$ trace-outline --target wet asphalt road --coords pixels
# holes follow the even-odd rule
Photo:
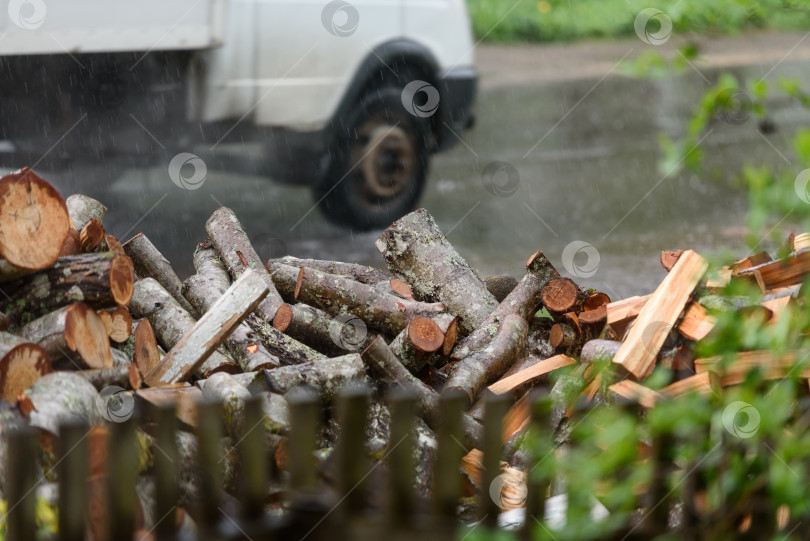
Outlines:
[[[718,72],[707,68],[699,73],[691,70],[672,78],[642,81],[613,72],[586,78],[545,82],[533,80],[504,85],[484,85],[476,108],[477,124],[453,150],[435,157],[421,205],[431,211],[458,251],[483,274],[507,272],[520,276],[527,256],[541,248],[565,275],[575,275],[578,283],[605,291],[614,298],[651,291],[663,276],[657,254],[663,249],[692,248],[709,255],[728,250],[741,257],[749,253],[744,241],[745,196],[729,179],[743,161],[782,167],[791,159],[790,136],[810,120],[810,114],[780,99],[770,104],[778,131],[764,138],[753,119],[741,123],[713,122],[704,146],[709,164],[722,173],[720,180],[700,178],[687,172],[666,176],[657,169],[660,153],[656,139],[659,133],[681,134],[694,104]],[[285,255],[340,259],[379,266],[383,263],[373,244],[379,232],[356,233],[330,225],[318,212],[308,188],[278,185],[260,171],[261,144],[232,144],[229,149],[242,158],[239,172],[207,160],[208,172],[201,188],[189,192],[172,184],[167,169],[171,156],[154,147],[152,160],[118,155],[99,160],[60,159],[58,147],[36,169],[65,195],[79,191],[102,200],[110,209],[104,226],[123,241],[141,231],[147,234],[172,262],[183,279],[190,271],[194,245],[205,237],[204,222],[220,204],[234,208],[263,258]],[[768,75],[769,82],[783,76],[808,79],[807,61],[784,61]],[[594,246],[581,252],[566,266],[562,260],[564,249],[572,242]],[[739,76],[761,75],[763,64],[733,68]],[[500,168],[493,183],[486,173]]]

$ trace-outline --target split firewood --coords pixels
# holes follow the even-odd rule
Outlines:
[[[488,386],[489,390],[494,393],[500,395],[512,392],[517,388],[526,385],[531,385],[547,374],[557,369],[576,364],[575,360],[565,355],[554,355],[556,356],[537,362],[529,367],[503,378]]]
[[[674,251],[662,251],[660,255],[660,262],[663,268],[668,272],[670,271],[677,261],[679,257],[683,254],[683,250],[676,250]]]
[[[191,328],[172,347],[158,365],[144,378],[149,385],[154,386],[181,382],[187,378],[211,356],[224,340],[265,297],[269,291],[265,282],[257,273],[247,269]]]
[[[688,306],[678,327],[679,332],[685,337],[693,341],[698,341],[703,339],[712,329],[716,322],[716,318],[710,315],[704,307],[696,302],[692,302]]]
[[[656,402],[664,398],[660,393],[650,388],[630,380],[624,380],[607,387],[610,391],[623,398],[630,401],[637,402],[642,406],[648,409],[654,407]]]
[[[429,318],[420,317],[413,319],[405,330],[404,330],[392,340],[389,346],[405,367],[412,373],[417,374],[427,365],[435,366],[449,355],[455,343],[459,318],[448,314],[442,314]]]
[[[331,402],[337,395],[345,384],[350,381],[365,379],[365,367],[359,354],[352,353],[346,355],[297,365],[280,367],[264,371],[268,385],[272,392],[280,394],[285,394],[297,386],[304,385],[311,387],[327,402]]]
[[[790,295],[784,295],[784,296],[762,301],[762,306],[771,311],[772,314],[769,322],[774,322],[778,321],[782,313],[786,310],[788,306],[795,305],[794,298]]]
[[[142,379],[137,369],[133,363],[125,366],[117,366],[112,368],[84,370],[77,373],[89,381],[99,391],[103,390],[105,387],[114,386],[129,390],[139,390],[142,384]]]
[[[501,303],[511,292],[518,284],[518,280],[510,274],[501,274],[499,275],[492,275],[483,277],[482,280],[487,289],[495,298],[497,302]]]
[[[442,303],[426,303],[402,299],[391,295],[380,294],[372,287],[341,276],[328,274],[317,270],[304,267],[300,269],[297,281],[295,296],[296,300],[321,309],[333,316],[338,316],[344,313],[355,315],[365,322],[368,326],[394,336],[405,329],[410,321],[416,317],[429,317],[443,312],[446,306]]]
[[[550,314],[556,318],[562,314],[574,311],[579,312],[579,305],[584,299],[581,291],[578,285],[572,279],[557,276],[550,279],[542,288],[541,296],[543,305],[548,310]]]
[[[796,234],[793,238],[790,246],[792,251],[800,251],[805,249],[810,248],[810,233],[805,232],[805,233]]]
[[[683,253],[673,268],[662,282],[642,309],[624,341],[612,361],[621,366],[639,380],[647,376],[654,366],[657,355],[668,334],[659,329],[673,328],[680,317],[688,300],[708,267],[707,262],[698,254],[690,250]]]
[[[67,211],[69,215],[72,227],[77,231],[81,231],[88,222],[94,219],[102,223],[108,209],[100,202],[92,198],[82,194],[75,194],[68,197],[65,202]]]
[[[298,268],[307,267],[322,271],[326,273],[349,277],[359,282],[369,285],[374,285],[381,282],[389,281],[392,277],[388,272],[371,267],[357,264],[334,261],[311,259],[304,259],[291,256],[286,256],[279,258],[269,260],[267,264],[268,269],[272,267],[273,263],[279,263]]]
[[[343,317],[333,318],[328,314],[314,307],[300,303],[291,305],[285,303],[279,308],[273,321],[273,328],[310,347],[329,356],[337,356],[352,352],[362,351],[370,342],[372,338],[367,331],[365,323],[355,317]]]
[[[580,355],[580,361],[583,363],[592,363],[600,361],[611,361],[621,346],[623,342],[611,340],[597,339],[593,339],[586,342],[583,346]]]
[[[139,278],[152,278],[162,285],[183,308],[193,315],[198,316],[194,309],[182,294],[182,283],[169,262],[158,249],[143,233],[139,233],[123,244],[123,249],[133,262],[135,272]]]
[[[737,385],[743,383],[750,372],[755,369],[759,370],[763,378],[768,380],[785,378],[790,375],[802,378],[810,378],[810,352],[802,350],[796,350],[778,354],[768,351],[748,351],[736,353],[732,361],[724,365],[723,358],[719,356],[694,360],[695,369],[698,374],[709,371],[716,373],[720,378],[721,386]],[[803,363],[802,369],[798,370],[796,364]]]
[[[716,374],[708,371],[703,373],[694,375],[683,379],[662,388],[659,392],[662,396],[670,398],[677,398],[692,393],[696,393],[703,396],[709,396],[715,393],[719,392],[720,382]]]
[[[527,355],[526,357],[515,363],[507,370],[501,378],[491,385],[496,385],[501,381],[510,377],[517,373],[530,368],[539,363],[543,362],[545,359],[531,355]],[[469,410],[469,413],[476,421],[483,422],[485,406],[485,397],[479,396],[476,402]],[[512,401],[516,400],[532,387],[535,381],[529,381],[524,384],[514,387],[509,393]]]
[[[127,305],[132,297],[134,275],[131,259],[108,251],[60,258],[48,268],[26,276],[10,283],[4,289],[9,293],[9,297],[0,299],[0,308],[11,318],[24,324],[42,315],[74,302],[83,302],[94,308],[103,308]]]
[[[509,294],[484,320],[471,334],[460,341],[452,354],[453,359],[460,360],[486,347],[495,335],[501,322],[509,315],[517,315],[527,321],[531,319],[542,302],[542,293],[551,282],[557,280],[559,273],[541,251],[537,251],[529,259],[526,264],[527,272],[518,284]]]
[[[810,249],[805,249],[780,260],[772,261],[740,271],[737,276],[741,278],[746,277],[755,279],[766,290],[800,284],[810,272]]]
[[[623,337],[626,329],[630,322],[638,316],[644,306],[653,294],[642,296],[636,296],[609,303],[606,307],[607,311],[607,324],[612,328],[619,338]]]
[[[211,216],[205,224],[206,231],[213,244],[220,254],[233,279],[239,278],[243,272],[249,268],[258,274],[265,282],[269,291],[266,298],[259,306],[257,310],[267,324],[271,324],[277,309],[283,302],[259,256],[258,256],[241,224],[233,211],[226,207],[219,207]]]
[[[231,375],[224,373],[217,373],[206,379],[202,391],[203,399],[215,400],[223,404],[223,419],[229,435],[236,440],[242,437],[244,433],[243,425],[245,404],[252,396],[248,389],[243,386]],[[289,412],[287,402],[281,395],[272,393],[263,393],[262,398],[262,408],[264,415],[261,425],[262,430],[266,433],[277,433],[289,427]],[[259,427],[246,427],[251,430]]]
[[[762,252],[748,256],[733,263],[729,266],[732,276],[737,276],[740,272],[772,261],[770,255],[766,252],[762,251]]]
[[[127,308],[122,305],[114,309],[102,310],[97,313],[105,326],[108,335],[111,340],[117,343],[125,343],[132,334],[132,317]]]
[[[383,232],[375,244],[385,259],[391,272],[410,284],[417,299],[429,302],[444,302],[449,313],[461,317],[460,328],[463,334],[468,334],[483,324],[488,316],[497,306],[497,301],[487,289],[476,273],[456,251],[441,232],[430,214],[424,209],[418,209],[396,221]]]
[[[151,278],[145,278],[135,283],[134,292],[129,307],[135,317],[147,318],[159,343],[168,351],[175,346],[197,323],[193,316],[183,309],[165,289],[155,280]],[[210,374],[220,371],[237,371],[237,365],[221,350],[216,350],[201,364],[196,373],[201,377],[206,377]],[[151,385],[148,375],[160,373],[165,358],[148,373],[142,373],[145,381]]]
[[[0,332],[0,398],[13,403],[22,392],[29,387],[41,377],[53,371],[50,359],[44,349],[35,343],[5,332]]]
[[[93,218],[83,227],[79,233],[79,247],[82,253],[87,253],[95,251],[103,244],[106,232],[100,221],[94,218]]]
[[[98,393],[93,385],[87,380],[77,373],[68,371],[60,371],[48,374],[40,378],[22,394],[21,410],[28,416],[30,425],[43,430],[53,436],[58,436],[61,425],[71,422],[81,422],[91,426],[101,419],[96,406],[96,399]]]
[[[183,294],[199,314],[205,314],[226,291],[230,285],[230,278],[215,249],[198,246],[194,256],[195,267],[199,273],[190,277],[183,282]],[[247,323],[243,320],[225,340],[224,345],[242,370],[248,372],[258,370],[262,368],[272,368],[281,365],[278,357],[270,353],[260,342],[255,333]]]
[[[55,262],[66,239],[70,226],[70,221],[64,199],[53,186],[26,167],[21,170],[0,178],[0,256],[11,267],[28,270],[39,270],[49,266]]]
[[[457,389],[465,394],[468,409],[472,405],[479,390],[503,375],[516,360],[524,347],[528,331],[528,324],[519,314],[510,314],[504,318],[497,332],[487,347],[474,353],[458,362],[455,366],[445,386],[446,389]]]
[[[387,345],[382,338],[378,336],[374,340],[362,354],[362,359],[368,368],[370,374],[378,381],[382,382],[389,388],[400,388],[416,397],[418,415],[424,419],[431,428],[436,429],[441,423],[439,408],[439,395],[436,391],[409,372]],[[483,436],[483,429],[480,424],[466,413],[463,417],[464,445],[470,447],[479,446]]]
[[[20,336],[42,347],[53,362],[63,359],[68,359],[82,367],[93,368],[109,368],[113,366],[110,344],[106,328],[96,312],[83,303],[74,303],[43,316],[29,323],[20,330]]]

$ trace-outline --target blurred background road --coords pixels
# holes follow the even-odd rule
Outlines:
[[[598,288],[617,298],[651,291],[664,275],[657,260],[660,250],[693,248],[709,255],[729,250],[741,255],[749,251],[743,242],[746,194],[727,180],[713,180],[684,172],[668,175],[660,171],[659,133],[681,136],[697,101],[722,68],[740,77],[762,77],[771,82],[787,76],[809,82],[810,48],[802,43],[804,34],[787,32],[700,39],[703,60],[668,78],[641,79],[624,74],[623,64],[631,62],[648,47],[637,39],[557,45],[478,45],[477,66],[481,76],[475,126],[452,151],[435,156],[421,205],[428,209],[462,255],[483,274],[509,272],[520,277],[524,260],[540,248],[561,268],[561,251],[572,241],[584,241],[598,250],[599,265],[592,277],[576,279],[583,285]],[[337,259],[381,266],[382,260],[372,243],[380,232],[356,233],[328,224],[316,208],[309,189],[273,183],[258,165],[264,151],[260,144],[221,145],[217,154],[206,157],[207,177],[199,190],[186,191],[173,184],[167,173],[168,162],[178,149],[160,149],[161,141],[152,141],[149,152],[140,151],[141,159],[119,153],[99,160],[61,154],[58,146],[37,164],[37,170],[66,196],[81,191],[110,206],[104,226],[123,241],[143,230],[172,262],[183,279],[192,269],[193,246],[205,238],[204,221],[218,205],[234,208],[263,258],[285,255]],[[733,122],[716,119],[702,144],[710,168],[738,168],[741,161],[784,166],[793,161],[789,137],[810,119],[808,112],[785,99],[767,103],[775,131],[760,131],[756,117]],[[493,182],[485,172],[500,169]],[[149,129],[133,124],[132,130]]]

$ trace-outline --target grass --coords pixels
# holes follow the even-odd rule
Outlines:
[[[673,22],[673,33],[684,32],[731,34],[747,29],[762,28],[793,30],[810,28],[810,4],[805,0],[566,0],[490,0],[467,0],[476,36],[491,42],[535,42],[566,41],[585,38],[605,38],[634,35],[634,19],[642,9],[653,7],[664,11]],[[654,32],[658,28],[647,28]]]

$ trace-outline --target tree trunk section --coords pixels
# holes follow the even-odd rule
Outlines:
[[[487,347],[466,357],[456,364],[446,384],[444,389],[457,389],[463,392],[467,400],[467,407],[472,406],[478,392],[486,385],[502,376],[516,360],[524,347],[528,331],[528,324],[519,314],[511,314],[505,317],[495,336]]]
[[[45,350],[36,344],[14,335],[0,331],[0,398],[12,403],[30,386],[43,376],[53,371],[48,355]]]
[[[448,314],[441,314],[430,319],[426,318],[415,318],[409,326],[393,339],[389,345],[392,351],[400,360],[403,365],[413,374],[418,374],[426,365],[437,366],[447,357],[455,344],[459,317]],[[441,334],[441,343],[432,350],[432,346],[427,348],[417,346],[412,339],[411,332],[413,324],[422,320],[426,320],[431,322],[436,328],[429,327],[431,335],[437,332]]]
[[[106,369],[98,369],[86,370],[77,372],[83,377],[89,381],[99,391],[109,386],[115,386],[130,390],[138,390],[141,386],[142,380],[135,366],[131,364],[124,366],[118,366]]]
[[[267,296],[257,309],[266,323],[271,324],[276,311],[283,301],[275,287],[271,278],[251,243],[239,220],[231,209],[224,207],[219,207],[211,216],[206,223],[206,231],[213,244],[220,254],[227,268],[233,279],[237,279],[246,269],[250,268],[260,276],[268,286],[269,292]]]
[[[76,372],[62,371],[52,373],[42,377],[22,394],[33,408],[28,412],[29,422],[31,426],[44,430],[54,436],[58,436],[60,425],[69,422],[81,422],[91,426],[101,419],[96,407],[97,391],[91,383]]]
[[[283,333],[274,328],[254,313],[248,316],[247,321],[251,329],[259,336],[261,343],[271,355],[277,357],[281,365],[295,365],[327,359],[327,356]]]
[[[327,273],[348,277],[367,285],[374,285],[381,282],[388,281],[393,277],[388,272],[371,267],[352,263],[312,259],[304,259],[291,256],[283,257],[269,260],[267,264],[268,268],[272,268],[274,263],[278,263],[298,268],[309,267]]]
[[[103,323],[93,310],[83,303],[75,303],[45,315],[31,322],[21,329],[19,334],[27,340],[36,343],[44,349],[51,360],[55,362],[60,359],[68,359],[74,366],[84,368],[111,368],[113,364],[108,335]]]
[[[484,323],[487,317],[497,306],[497,301],[487,289],[476,273],[456,251],[441,232],[430,214],[424,209],[418,209],[395,222],[385,230],[375,243],[393,273],[412,286],[415,295],[419,300],[444,303],[449,313],[461,317],[460,328],[463,334],[468,334]]]
[[[338,357],[292,366],[286,366],[264,371],[269,387],[273,393],[283,394],[300,385],[306,385],[312,387],[327,402],[331,402],[347,382],[365,378],[365,366],[359,354],[353,353]]]
[[[103,252],[64,257],[58,259],[54,265],[10,283],[4,289],[11,292],[10,297],[0,300],[0,307],[14,320],[24,324],[42,315],[75,302],[83,302],[94,308],[103,308],[127,305],[132,297],[134,274],[131,260],[126,256],[122,256],[112,252]]]
[[[351,325],[353,321],[345,321],[333,318],[321,310],[301,303],[291,305],[285,303],[279,309],[273,323],[275,329],[330,357],[343,355],[347,353],[361,351],[369,344],[371,339],[368,333],[362,328],[356,328]]]
[[[46,268],[55,262],[67,237],[70,226],[70,220],[64,199],[60,195],[53,186],[26,167],[20,171],[0,177],[0,256],[10,265],[23,269],[36,270]]]
[[[105,230],[100,221],[92,218],[81,230],[79,233],[79,248],[82,253],[88,253],[96,251],[101,246],[104,241],[105,234]]]
[[[155,279],[148,278],[136,281],[130,307],[134,316],[148,319],[158,341],[168,351],[174,346],[196,325],[196,320],[174,300],[174,299]],[[202,378],[219,371],[233,372],[238,370],[238,366],[220,351],[214,351],[210,356],[197,370],[195,374]],[[157,365],[153,370],[157,370],[161,365]],[[147,374],[142,373],[145,379]]]
[[[558,272],[542,252],[538,251],[530,257],[526,265],[527,273],[505,299],[486,318],[483,323],[468,336],[460,341],[452,354],[453,359],[460,360],[486,347],[491,341],[497,332],[500,324],[507,316],[515,314],[527,321],[531,319],[542,302],[541,296],[548,284],[559,276]]]
[[[104,324],[110,340],[120,344],[126,342],[132,334],[132,317],[127,308],[122,305],[114,309],[104,310],[99,311],[98,315]]]

